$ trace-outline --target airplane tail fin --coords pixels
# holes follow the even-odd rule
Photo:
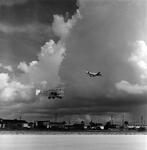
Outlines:
[[[86,72],[88,75],[89,72],[86,68]]]
[[[103,75],[99,72],[98,71],[97,75],[101,76]]]
[[[40,94],[41,91],[40,90],[36,90],[36,96]]]

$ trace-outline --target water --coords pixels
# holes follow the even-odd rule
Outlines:
[[[0,135],[0,150],[147,150],[147,135]]]

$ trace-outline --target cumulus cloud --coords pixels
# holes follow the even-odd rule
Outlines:
[[[138,63],[139,61],[144,60],[146,61],[147,53],[147,46],[145,42],[143,41],[137,41],[135,44],[135,48],[134,52],[131,53],[131,57],[127,60],[132,61],[133,61]]]
[[[84,111],[80,113],[86,113],[85,109],[87,109],[87,113],[91,112],[97,114],[100,112],[119,112],[120,110],[129,111],[126,107],[129,100],[134,100],[133,106],[137,106],[140,100],[138,95],[144,95],[146,90],[146,85],[141,85],[140,77],[145,79],[145,74],[144,70],[139,70],[139,66],[135,65],[136,62],[128,61],[131,55],[135,54],[134,51],[134,42],[139,41],[137,45],[141,48],[143,46],[139,46],[138,44],[141,43],[145,46],[143,41],[145,41],[145,33],[143,33],[146,25],[144,21],[145,17],[144,12],[145,8],[142,1],[136,3],[132,1],[128,2],[129,1],[90,1],[84,0],[79,2],[79,10],[82,18],[77,21],[75,25],[70,32],[70,34],[65,41],[66,51],[66,58],[62,61],[61,66],[59,73],[61,78],[69,84],[66,90],[66,94],[65,98],[68,104],[76,107]],[[101,71],[103,77],[101,78],[97,77],[91,78],[84,73],[87,68],[89,71],[96,72]],[[145,63],[144,63],[147,59],[144,59],[139,65],[145,68]],[[119,91],[126,88],[128,90],[128,94],[127,91],[124,95]],[[116,108],[119,103],[123,104],[117,110]],[[132,96],[134,93],[138,94],[136,99]],[[130,99],[127,97],[130,92]],[[139,9],[143,10],[138,12]],[[141,101],[139,105],[142,105]]]
[[[131,54],[131,55],[128,60],[128,61],[133,62],[140,68],[141,68],[143,73],[140,75],[140,78],[145,79],[143,80],[147,79],[147,46],[145,42],[146,41],[137,41],[135,44],[135,49]]]
[[[66,23],[63,16],[55,15],[54,16],[54,21],[52,25],[53,25],[52,27],[55,34],[56,35],[61,37],[62,38],[66,37],[69,33],[71,29],[72,29],[75,24],[76,26],[77,19],[82,19],[82,17],[78,9],[76,13],[76,14],[72,16],[72,18],[67,20],[67,21]]]
[[[147,85],[139,85],[137,84],[133,85],[126,81],[122,81],[118,83],[116,83],[116,87],[117,89],[125,91],[132,94],[143,94],[147,92]]]
[[[61,76],[66,80],[71,83],[71,88],[77,95],[94,98],[101,95],[107,95],[112,89],[115,82],[124,75],[124,77],[132,77],[129,72],[128,76],[126,71],[128,68],[125,64],[124,59],[126,51],[123,46],[124,45],[129,46],[126,39],[131,40],[128,36],[128,30],[133,33],[132,24],[134,23],[127,23],[132,26],[128,29],[124,24],[126,17],[127,19],[128,14],[120,11],[119,7],[115,2],[111,3],[107,1],[102,4],[96,1],[92,2],[88,1],[80,1],[80,12],[83,18],[78,20],[76,26],[74,26],[69,37],[66,41],[67,55],[66,59],[64,59],[62,64],[64,68],[64,75],[61,71]],[[91,71],[96,72],[101,71],[104,76],[102,78],[98,78],[90,79],[86,76],[85,72],[86,68]],[[115,12],[114,8],[117,8]]]
[[[140,80],[140,84],[132,84],[127,81],[122,81],[118,83],[116,83],[116,88],[120,90],[123,90],[129,93],[134,94],[146,94],[147,90],[147,46],[145,42],[143,41],[138,41],[134,43],[135,47],[133,52],[132,52],[130,57],[129,57],[128,61],[131,62],[135,63],[136,67],[140,68],[141,70],[142,71],[138,71],[138,75],[139,75],[141,82]]]
[[[6,66],[1,63],[0,62],[0,67],[1,67],[11,72],[13,72],[13,71],[12,67],[8,65],[9,66]]]
[[[0,76],[0,80],[1,82],[0,87],[1,89],[8,85],[7,80],[8,82],[9,78],[8,74],[1,73]]]
[[[8,74],[2,73],[0,75],[1,86],[0,84],[0,97],[1,101],[9,101],[18,100],[19,98],[25,100],[29,100],[31,96],[30,97],[31,93],[31,89],[34,87],[32,85],[22,84],[20,84],[22,83],[18,81],[11,78],[10,77]]]
[[[16,67],[19,69],[25,72],[29,72],[27,71],[29,70],[27,65],[26,62],[20,62],[20,64]]]
[[[63,83],[60,78],[58,74],[61,63],[65,56],[65,50],[66,50],[64,41],[67,36],[68,36],[70,31],[75,24],[77,19],[80,18],[80,14],[77,10],[77,14],[74,15],[71,19],[66,22],[65,22],[63,17],[61,16],[55,15],[54,17],[54,21],[52,25],[53,30],[56,35],[60,37],[60,39],[56,44],[53,40],[49,40],[51,41],[45,43],[45,45],[41,47],[41,51],[38,55],[38,61],[31,61],[28,66],[26,62],[20,62],[20,63],[17,68],[23,71],[27,76],[31,82],[32,83],[37,87],[40,88],[45,88],[45,87],[49,89],[52,88],[54,88]]]
[[[64,57],[65,51],[65,49],[64,44],[59,41],[57,44],[52,40],[51,39],[48,43],[47,41],[43,47],[41,47],[41,51],[38,55],[38,57],[39,61],[33,61],[28,65],[27,66],[26,62],[20,62],[19,66],[18,64],[18,69],[22,70],[28,77],[33,84],[37,86],[39,89],[40,84],[44,81],[48,82],[47,83],[47,87],[50,88],[54,88],[59,84],[61,83],[60,79],[58,75],[58,71],[61,63]]]
[[[61,38],[56,44],[53,40],[50,40],[43,45],[39,54],[38,55],[38,62],[37,60],[33,61],[28,64],[24,61],[20,62],[17,67],[17,69],[21,70],[23,73],[18,77],[14,75],[14,78],[10,77],[8,74],[2,73],[0,75],[1,84],[0,89],[0,99],[6,101],[15,101],[19,99],[20,97],[20,101],[31,100],[35,95],[32,98],[32,92],[33,94],[35,88],[46,89],[54,88],[60,84],[62,83],[58,73],[59,71],[60,65],[65,56],[65,47],[64,38],[69,35],[69,30],[71,30],[72,26],[75,24],[76,20],[74,17],[72,22],[72,19],[66,23],[65,21],[64,23],[64,18],[61,16],[56,15],[54,19],[53,27],[54,31],[58,31],[55,34]],[[15,28],[6,28],[3,26],[5,28],[0,28],[5,32],[25,32],[27,28],[17,28],[15,31]],[[12,72],[14,70],[9,66],[5,66],[2,64],[0,64],[0,68],[1,67],[8,70]],[[64,32],[65,28],[67,30]],[[58,22],[58,26],[56,26],[57,24]]]
[[[65,90],[65,97],[60,101],[55,99],[49,101],[45,99],[38,101],[27,109],[28,114],[34,114],[47,117],[51,114],[59,114],[62,116],[69,114],[73,116],[74,120],[78,120],[80,121],[84,119],[88,121],[94,117],[91,116],[100,114],[105,121],[110,119],[109,114],[111,112],[122,113],[126,112],[130,113],[133,109],[137,111],[139,105],[146,103],[145,100],[140,101],[140,95],[142,96],[146,91],[145,86],[146,88],[145,80],[146,76],[145,71],[146,67],[145,60],[141,54],[138,55],[137,48],[135,49],[131,46],[137,41],[141,41],[137,44],[140,50],[141,48],[140,44],[145,46],[145,32],[142,30],[145,29],[145,12],[144,14],[145,6],[143,1],[138,1],[137,3],[125,1],[95,1],[79,0],[79,12],[71,19],[65,22],[62,16],[55,15],[52,29],[60,39],[56,44],[53,40],[50,40],[41,47],[41,51],[38,55],[38,60],[35,60],[29,63],[23,61],[18,65],[18,69],[20,69],[28,80],[36,88],[53,88],[62,82],[69,83],[67,88]],[[86,69],[95,72],[101,71],[103,77],[90,78],[85,72]],[[127,92],[122,94],[122,90]],[[127,107],[129,102],[130,107]],[[144,82],[140,83],[142,79]]]

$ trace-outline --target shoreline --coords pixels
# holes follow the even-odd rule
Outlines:
[[[0,135],[147,135],[147,134],[146,130],[145,132],[127,131],[32,131],[20,130],[10,131],[6,130],[4,131],[0,131]]]

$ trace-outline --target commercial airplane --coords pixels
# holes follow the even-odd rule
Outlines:
[[[64,95],[64,88],[56,88],[54,89],[46,90],[42,91],[40,90],[36,90],[36,96],[39,95],[48,97],[48,99],[54,98],[52,99],[57,98],[63,99],[62,98]]]
[[[90,72],[86,69],[86,74],[87,74],[91,77],[102,76],[102,75],[99,71],[98,73]]]

